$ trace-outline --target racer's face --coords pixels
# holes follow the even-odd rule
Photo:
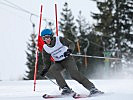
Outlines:
[[[50,44],[51,42],[51,40],[50,35],[46,35],[41,38],[47,43],[45,44]]]

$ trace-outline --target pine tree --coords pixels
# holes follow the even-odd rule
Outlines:
[[[116,0],[115,3],[116,4],[115,7],[116,12],[115,13],[114,18],[114,22],[116,26],[116,33],[115,37],[120,38],[115,42],[119,45],[118,46],[120,53],[121,58],[126,53],[130,54],[128,55],[132,54],[131,52],[133,49],[133,48],[131,48],[129,44],[133,44],[132,43],[133,38],[131,34],[132,33],[133,23],[133,16],[132,18],[133,12],[133,1],[131,0],[120,0],[122,1]]]
[[[79,14],[77,20],[76,18],[77,24],[78,35],[78,39],[80,46],[80,51],[82,52],[79,52],[83,55],[88,55],[88,51],[90,44],[90,40],[88,38],[89,33],[90,35],[91,28],[88,22],[86,22],[86,18],[83,16],[81,11],[79,11]],[[91,69],[91,67],[89,67],[88,62],[88,58],[86,57],[79,57],[78,61],[80,62],[76,64],[78,65],[78,67],[81,72],[82,74],[83,72],[83,74],[88,76],[88,73],[91,74],[87,71]]]
[[[26,77],[24,77],[24,79],[29,80],[33,80],[34,78],[34,71],[35,65],[35,61],[36,57],[35,59],[36,55],[36,43],[35,38],[36,40],[36,36],[33,32],[30,36],[31,38],[29,41],[32,43],[27,43],[28,52],[27,50],[26,52],[27,56],[27,60],[26,64],[28,68],[29,69],[25,72],[27,73]]]
[[[65,37],[73,41],[74,42],[75,42],[75,38],[77,37],[74,37],[78,34],[74,31],[76,31],[76,27],[74,21],[74,15],[73,17],[71,9],[68,8],[68,3],[66,3],[65,2],[64,7],[62,10],[61,14],[62,18],[61,17],[59,22],[60,26],[60,31],[63,33],[64,37]]]
[[[78,34],[79,32],[78,39],[80,46],[80,53],[84,55],[87,55],[87,51],[89,46],[89,42],[88,38],[87,34],[88,35],[90,30],[90,26],[89,25],[87,21],[86,23],[86,20],[84,16],[83,16],[81,11],[79,11],[79,14],[77,19],[76,20],[78,24],[78,28],[77,26],[78,30]],[[86,69],[84,68],[87,67],[87,58],[82,57],[78,60],[80,60],[80,67],[81,65],[80,69],[82,70]]]
[[[87,37],[90,32],[91,28],[88,22],[86,22],[86,18],[85,20],[84,16],[82,16],[82,12],[80,10],[79,12],[78,19],[76,20],[78,24],[78,30],[80,35],[78,37],[80,41],[81,45],[81,54],[85,54],[86,50],[84,49],[89,46],[86,45],[89,45],[89,42]],[[88,42],[87,43],[87,41],[88,41]]]
[[[99,43],[101,42],[99,36],[98,37],[94,31],[93,32],[93,27],[88,23],[90,22],[87,22],[85,17],[82,14],[80,10],[79,15],[77,21],[78,25],[78,29],[80,34],[78,37],[80,42],[81,48],[81,53],[85,55],[98,56],[103,56],[99,54],[101,54],[101,46],[98,45],[102,45]],[[86,75],[90,77],[92,74],[92,72],[93,74],[96,68],[97,70],[97,64],[95,64],[99,62],[102,60],[98,61],[98,59],[88,58],[83,57],[81,61],[82,63],[81,71]]]
[[[95,31],[99,33],[101,33],[101,38],[103,42],[102,44],[104,48],[104,51],[112,51],[112,56],[116,57],[120,57],[121,58],[125,57],[125,54],[131,55],[132,54],[132,50],[131,46],[133,37],[132,38],[131,32],[132,34],[133,22],[132,16],[133,14],[133,4],[132,0],[106,0],[102,2],[97,0],[92,0],[95,1],[96,1],[98,9],[99,9],[100,13],[93,13],[92,17],[96,20],[97,20],[97,23],[95,25]],[[114,66],[115,70],[119,70],[123,67],[122,66],[120,61],[117,61],[117,63],[115,67]]]
[[[102,44],[103,48],[104,46],[104,51],[108,51],[113,48],[111,48],[111,47],[113,43],[112,42],[111,40],[113,36],[114,31],[113,27],[114,29],[113,18],[113,12],[112,14],[114,6],[113,5],[113,1],[111,0],[107,0],[109,1],[102,2],[95,0],[93,1],[97,1],[97,6],[100,12],[101,13],[92,13],[92,15],[93,19],[97,20],[97,23],[95,24],[94,25],[95,30],[97,33],[98,34],[101,36]]]
[[[27,80],[33,80],[34,78],[34,71],[35,67],[36,55],[36,43],[37,43],[35,31],[34,30],[33,32],[30,36],[31,39],[30,40],[29,39],[30,43],[27,43],[27,47],[28,51],[26,51],[27,59],[26,65],[27,65],[28,70],[26,70],[26,74],[28,75],[24,75],[26,76],[22,79]],[[42,57],[41,53],[39,51],[38,55],[39,59],[38,57],[38,66],[37,73],[38,73],[36,77],[36,79],[42,79],[42,78],[39,74],[42,70],[43,67],[41,66],[43,66]],[[35,25],[33,23],[33,31],[34,29]]]
[[[97,2],[97,5],[100,12],[99,14],[93,13],[92,17],[96,20],[97,20],[97,24],[95,26],[95,30],[98,32],[102,33],[103,46],[105,47],[105,51],[109,50],[114,51],[118,51],[112,56],[122,57],[123,53],[126,52],[132,51],[130,46],[126,43],[129,43],[129,41],[131,45],[132,37],[130,33],[132,32],[132,28],[133,20],[131,15],[133,15],[133,13],[132,8],[133,10],[132,4],[133,6],[132,0],[120,0],[122,1],[116,0],[106,0],[103,2],[98,1],[96,0],[92,0]]]

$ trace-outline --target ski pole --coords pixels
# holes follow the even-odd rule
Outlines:
[[[54,84],[59,87],[59,90],[61,90],[61,87],[55,82],[51,79],[49,77],[45,76],[45,78],[52,82]]]
[[[100,58],[104,59],[104,58],[108,59],[117,60],[122,60],[120,58],[116,58],[106,57],[94,56],[85,55],[75,54],[71,54],[71,56],[80,57],[88,57],[93,58],[97,58],[102,59]]]

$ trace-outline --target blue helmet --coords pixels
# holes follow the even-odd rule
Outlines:
[[[41,36],[49,35],[53,35],[53,33],[51,29],[44,29],[43,31],[42,29]]]

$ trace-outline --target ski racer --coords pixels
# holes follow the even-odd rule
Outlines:
[[[67,84],[61,73],[65,68],[69,73],[72,79],[76,80],[78,82],[83,85],[86,89],[90,91],[90,95],[101,94],[103,94],[103,92],[99,91],[92,82],[91,82],[84,76],[78,71],[77,66],[74,59],[70,54],[74,51],[75,47],[74,43],[68,39],[64,38],[65,37],[55,36],[54,38],[52,30],[48,29],[44,29],[41,33],[41,37],[43,41],[38,41],[41,42],[39,47],[42,49],[43,47],[43,51],[44,59],[43,59],[45,64],[44,68],[40,74],[40,75],[44,77],[47,73],[48,73],[53,76],[56,80],[57,84],[59,85],[62,90],[61,94],[64,95],[70,94],[74,92]],[[54,62],[52,65],[50,59],[51,55],[54,60]]]

